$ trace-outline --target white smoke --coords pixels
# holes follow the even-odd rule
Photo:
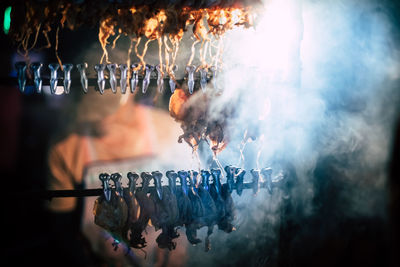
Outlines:
[[[239,163],[240,154],[238,149],[246,128],[259,135],[257,140],[247,144],[244,150],[246,171],[252,168],[273,166],[275,175],[287,166],[293,166],[298,181],[291,193],[292,204],[305,216],[318,212],[317,195],[323,193],[320,185],[325,176],[330,177],[336,172],[335,182],[340,188],[332,201],[343,216],[378,216],[385,217],[387,165],[391,150],[393,126],[399,109],[400,95],[397,85],[400,75],[400,52],[395,34],[397,26],[390,12],[390,6],[371,1],[316,1],[272,0],[265,3],[265,13],[253,30],[234,30],[226,35],[223,68],[218,83],[226,97],[213,104],[213,115],[218,116],[223,105],[235,105],[236,115],[230,122],[231,140],[227,148],[218,156],[223,165]],[[256,198],[248,192],[240,198],[233,194],[239,211],[237,223],[239,231],[229,235],[218,233],[213,238],[215,251],[204,257],[193,256],[192,264],[201,266],[206,259],[208,266],[238,265],[245,257],[248,265],[264,264],[275,256],[280,219],[280,205],[284,198],[281,193],[275,192],[271,195],[262,191]],[[198,255],[199,247],[190,250]],[[261,151],[260,157],[257,161],[257,154]]]

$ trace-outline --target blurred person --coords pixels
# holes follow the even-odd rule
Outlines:
[[[176,168],[184,169],[191,156],[190,147],[177,143],[177,138],[181,133],[179,126],[165,111],[135,103],[131,94],[124,95],[120,93],[114,94],[109,89],[102,95],[90,88],[88,94],[83,96],[77,105],[76,116],[74,120],[74,130],[51,147],[48,159],[49,163],[50,175],[48,182],[48,189],[53,190],[87,188],[98,188],[102,186],[98,175],[104,172],[111,173],[118,172],[123,175],[123,185],[127,183],[126,173],[130,171],[140,172],[158,170],[162,172]],[[133,249],[128,253],[126,247],[121,246],[114,252],[112,244],[114,240],[105,230],[94,224],[93,206],[96,197],[84,198],[54,198],[48,204],[48,208],[51,212],[53,218],[51,226],[55,237],[54,244],[57,248],[53,248],[54,252],[53,256],[61,263],[88,266],[98,265],[115,266],[183,266],[185,259],[185,248],[187,243],[182,234],[177,240],[177,249],[172,251],[159,249],[155,241],[159,233],[155,233],[153,227],[147,227],[148,234],[144,234],[147,242],[145,250],[147,255],[146,260],[143,251]]]

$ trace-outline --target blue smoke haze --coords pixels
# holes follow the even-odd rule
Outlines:
[[[354,218],[358,216],[376,216],[386,218],[386,190],[387,166],[391,151],[393,127],[399,111],[400,94],[398,83],[400,76],[400,62],[396,21],[390,12],[390,5],[374,1],[268,1],[264,17],[260,18],[255,30],[239,30],[230,32],[226,37],[222,72],[217,83],[224,91],[225,97],[214,102],[211,108],[217,118],[225,105],[235,105],[236,115],[228,122],[231,140],[227,148],[218,157],[222,165],[239,164],[247,170],[253,168],[271,166],[276,176],[287,168],[295,171],[296,185],[292,188],[289,201],[301,216],[312,216],[320,211],[320,202],[324,204],[325,184],[330,182],[327,177],[337,174],[333,183],[339,186],[329,205],[331,213]],[[277,254],[277,243],[282,215],[282,203],[288,200],[284,193],[276,191],[271,195],[262,190],[256,197],[249,191],[240,197],[233,194],[238,210],[237,231],[231,234],[217,233],[212,236],[214,250],[203,256],[199,247],[191,248],[190,266],[226,266],[244,263],[249,267],[271,263]],[[245,162],[240,163],[239,148],[246,130],[257,135],[257,140],[247,143],[244,149]],[[207,153],[207,148],[202,147],[203,155]],[[204,155],[203,162],[209,162]]]

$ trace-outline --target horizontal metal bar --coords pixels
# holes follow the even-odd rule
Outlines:
[[[17,193],[18,197],[27,198],[38,198],[50,200],[53,198],[61,198],[74,197],[79,198],[95,196],[101,196],[104,192],[102,188],[97,188],[95,189],[83,189],[61,190],[49,190],[34,192],[21,192]],[[283,179],[272,182],[272,188],[282,187],[283,183],[282,184]],[[245,189],[254,189],[254,183],[243,183],[242,188]],[[267,182],[259,182],[259,189],[267,188]],[[149,186],[149,192],[156,189],[154,186]],[[234,184],[232,188],[233,190],[237,190],[236,184]],[[177,185],[178,189],[181,186]],[[15,196],[15,193],[12,194]],[[142,187],[137,187],[140,188]]]

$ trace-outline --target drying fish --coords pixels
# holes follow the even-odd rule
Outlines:
[[[235,230],[233,223],[234,218],[235,220],[236,212],[233,200],[227,184],[223,184],[221,190],[221,196],[224,201],[224,203],[225,215],[221,218],[220,219],[218,224],[218,228],[223,231],[229,233]]]
[[[231,194],[235,189],[239,196],[244,189],[252,189],[255,193],[262,188],[268,189],[281,187],[281,183],[272,178],[272,168],[255,169],[251,170],[252,182],[244,183],[245,170],[229,165],[224,168],[226,172],[226,183],[221,184],[221,169],[201,170],[200,174],[195,171],[166,171],[168,185],[162,184],[162,173],[158,171],[141,173],[142,183],[141,188],[135,188],[140,175],[130,172],[127,175],[129,181],[127,188],[122,188],[121,181],[122,176],[118,173],[110,175],[102,173],[99,177],[103,185],[103,193],[96,201],[94,207],[95,223],[111,233],[115,240],[113,244],[116,250],[120,241],[128,243],[131,247],[140,249],[146,247],[146,241],[143,234],[150,220],[156,231],[162,230],[156,239],[158,247],[172,250],[176,248],[174,240],[179,237],[177,228],[185,226],[187,239],[191,244],[196,245],[202,241],[197,235],[197,230],[203,227],[207,227],[207,236],[205,240],[205,250],[209,251],[211,247],[210,237],[216,224],[224,232],[229,233],[235,230],[234,223],[236,211]],[[260,172],[264,179],[268,177],[269,181],[260,181]],[[112,189],[109,183],[110,179],[115,183]],[[155,181],[153,187],[149,186],[151,180]],[[175,183],[178,178],[180,184]],[[279,181],[284,180],[283,175]],[[129,239],[127,233],[130,229]]]
[[[134,248],[142,248],[146,247],[146,241],[142,234],[146,228],[149,222],[151,215],[154,214],[155,210],[154,204],[152,200],[147,196],[148,189],[151,177],[151,174],[143,172],[141,175],[142,181],[142,188],[135,191],[135,196],[140,206],[140,215],[138,221],[131,225],[130,246]]]
[[[168,178],[169,182],[169,186],[171,189],[175,188],[175,190],[174,190],[177,202],[179,214],[178,219],[176,222],[176,226],[184,226],[190,223],[192,217],[191,204],[190,200],[188,196],[187,191],[185,193],[184,188],[186,188],[181,186],[177,187],[176,184],[176,179],[178,178],[178,174],[176,172],[172,171],[167,171],[166,175]]]
[[[186,171],[179,171],[178,174],[181,184],[182,189],[188,196],[190,201],[191,213],[191,217],[188,223],[185,225],[186,229],[186,235],[188,240],[191,244],[196,245],[202,241],[197,237],[197,230],[201,228],[201,217],[203,217],[205,212],[200,198],[197,193],[192,190],[189,190],[187,186],[187,180],[190,174]]]
[[[101,227],[106,230],[117,240],[114,244],[116,250],[118,247],[118,241],[123,241],[127,241],[126,232],[126,225],[128,217],[128,208],[122,196],[117,193],[113,188],[111,191],[110,199],[108,201],[104,194],[97,198],[94,205],[93,212],[95,217],[94,222]],[[105,174],[100,178],[109,181],[111,176]]]
[[[173,194],[168,186],[162,186],[162,198],[156,191],[152,191],[150,197],[154,203],[155,207],[155,212],[151,215],[152,222],[156,230],[162,229],[162,233],[158,236],[156,240],[160,248],[167,248],[171,250],[175,249],[176,244],[172,239],[179,237],[174,227],[179,217],[179,212],[175,195]],[[161,172],[151,172],[156,184],[156,180],[160,181],[162,176]]]
[[[208,227],[207,236],[205,242],[205,251],[209,251],[211,248],[211,244],[209,238],[210,236],[213,232],[214,225],[216,225],[218,221],[218,211],[215,204],[213,199],[208,191],[201,186],[199,186],[197,190],[200,198],[202,202],[205,212],[203,217],[201,217],[202,225],[202,226],[206,226]],[[193,176],[197,176],[198,174],[197,172],[193,172]]]
[[[127,224],[129,227],[135,223],[139,220],[140,212],[140,206],[135,196],[136,184],[136,182],[139,177],[138,173],[133,173],[129,172],[127,176],[129,180],[128,187],[123,189],[123,197],[126,203],[127,203],[128,211],[128,217]]]
[[[178,122],[179,122],[184,133],[179,137],[178,142],[182,142],[183,140],[190,145],[193,149],[197,149],[198,146],[201,140],[205,140],[210,143],[210,147],[216,155],[225,148],[230,136],[226,136],[227,119],[233,116],[232,107],[228,106],[221,108],[221,116],[211,116],[211,102],[216,101],[221,96],[212,91],[203,92],[199,91],[191,95],[187,94],[183,89],[176,89],[170,98],[169,107],[170,115]]]

